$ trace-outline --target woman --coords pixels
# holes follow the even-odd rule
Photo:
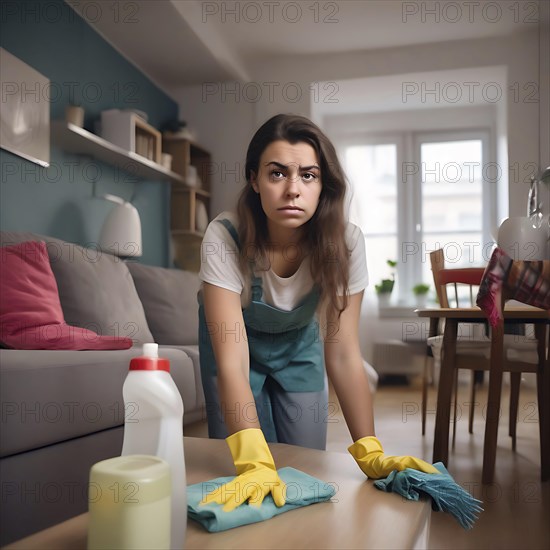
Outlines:
[[[207,495],[203,502],[219,502],[227,512],[246,501],[258,507],[269,492],[278,506],[284,505],[284,485],[277,474],[266,440],[324,449],[329,408],[325,369],[332,383],[354,442],[349,450],[368,477],[386,477],[392,470],[410,467],[436,473],[434,466],[413,457],[386,457],[374,433],[372,401],[359,347],[358,329],[362,295],[368,281],[363,237],[359,228],[344,220],[345,177],[332,144],[317,126],[305,117],[278,114],[259,128],[248,147],[245,170],[246,184],[239,198],[236,214],[225,212],[210,223],[203,241],[200,277],[203,283],[199,298],[201,375],[205,392],[210,437],[226,438],[238,473],[234,481]]]

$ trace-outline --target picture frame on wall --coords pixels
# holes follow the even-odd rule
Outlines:
[[[50,116],[49,87],[50,81],[40,73],[3,48],[0,48],[0,78],[2,98],[0,106],[0,147],[14,154],[45,167],[50,165]]]

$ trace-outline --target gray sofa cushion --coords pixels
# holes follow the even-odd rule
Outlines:
[[[65,320],[68,324],[88,329],[101,335],[131,337],[135,344],[154,341],[146,320],[145,314],[132,278],[126,265],[120,258],[93,248],[85,248],[53,238],[30,233],[2,232],[0,243],[4,246],[30,240],[41,240],[46,241],[52,269],[55,276]]]
[[[6,456],[122,425],[124,421],[124,406],[122,390],[131,358],[141,354],[141,348],[135,347],[128,350],[108,351],[44,351],[0,350],[0,400],[2,404],[2,421],[0,433],[0,456]],[[170,372],[182,396],[184,407],[184,424],[196,419],[187,417],[197,408],[195,375],[193,362],[182,350],[161,347],[158,354],[170,360]]]
[[[188,346],[165,346],[168,347],[173,347],[176,349],[184,351],[192,361],[194,370],[195,379],[196,401],[196,406],[195,411],[185,411],[189,423],[206,420],[205,407],[205,399],[200,368],[199,349],[199,345],[192,345]]]
[[[143,265],[136,263],[128,263],[139,297],[145,309],[148,324],[156,343],[170,345],[198,345],[198,312],[197,293],[200,287],[200,281],[197,274],[177,269],[170,269]]]

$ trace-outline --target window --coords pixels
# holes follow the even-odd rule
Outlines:
[[[372,286],[390,274],[390,268],[385,264],[387,259],[398,260],[396,288],[400,303],[413,303],[411,289],[416,283],[424,282],[433,285],[428,253],[438,248],[444,248],[447,262],[455,267],[483,265],[487,252],[483,243],[493,243],[488,231],[493,225],[496,182],[491,181],[489,151],[489,131],[451,131],[434,133],[404,133],[391,136],[373,135],[343,142],[343,163],[351,185],[350,220],[361,227],[366,237],[367,259]]]
[[[345,160],[346,172],[353,186],[353,199],[350,205],[350,220],[362,229],[368,240],[367,261],[370,283],[374,284],[383,278],[388,278],[392,273],[384,259],[397,260],[397,232],[398,228],[396,203],[398,186],[397,181],[397,147],[395,143],[375,143],[371,145],[350,146],[346,149]],[[385,261],[377,261],[382,257]]]

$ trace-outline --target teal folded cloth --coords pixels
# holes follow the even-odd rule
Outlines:
[[[231,481],[234,477],[222,477],[188,486],[187,495],[188,517],[200,523],[208,532],[218,532],[249,524],[260,522],[294,509],[329,500],[336,492],[332,485],[291,467],[286,467],[278,470],[279,477],[286,483],[286,504],[280,508],[276,506],[271,495],[266,496],[260,507],[251,506],[246,503],[229,512],[224,512],[221,505],[214,503],[199,505],[204,496],[218,487]]]
[[[374,487],[387,492],[395,492],[410,500],[418,501],[421,493],[426,494],[432,498],[432,510],[448,512],[453,515],[464,529],[471,529],[483,510],[481,501],[476,499],[455,482],[442,463],[433,464],[441,474],[430,474],[408,468],[402,471],[393,470],[387,478],[374,481]]]

